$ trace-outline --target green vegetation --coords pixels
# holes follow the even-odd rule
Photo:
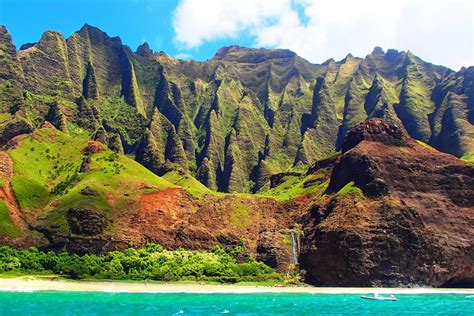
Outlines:
[[[9,113],[0,113],[0,122],[2,122],[6,121],[13,116]]]
[[[14,161],[14,176],[11,182],[14,191],[22,209],[41,207],[46,206],[52,199],[55,187],[69,178],[74,176],[81,163],[82,157],[80,150],[84,147],[85,138],[72,138],[65,134],[51,129],[39,129],[34,133],[32,137],[25,138],[20,146],[8,152]]]
[[[240,229],[244,229],[250,224],[249,220],[249,210],[247,205],[242,201],[239,201],[235,203],[234,208],[230,215],[230,221]]]
[[[342,195],[355,194],[358,198],[363,199],[365,198],[361,189],[355,186],[353,181],[352,181],[348,183],[342,188],[337,192],[337,194]]]
[[[283,183],[273,188],[263,192],[259,192],[260,195],[273,197],[279,201],[286,201],[299,196],[305,195],[310,193],[316,196],[318,195],[322,196],[326,190],[329,183],[329,177],[330,169],[320,169],[314,174],[297,176],[291,175],[285,176]]]
[[[404,125],[405,127],[412,137],[422,140],[426,142],[429,141],[431,132],[427,114],[433,112],[434,108],[434,105],[430,98],[432,86],[431,78],[429,78],[423,70],[423,65],[415,58],[409,56],[412,63],[407,68],[407,74],[402,87],[400,98],[400,104],[398,108],[398,114],[401,120],[408,123]]]
[[[13,223],[10,217],[9,212],[7,206],[3,200],[0,200],[0,236],[2,236],[17,237],[21,235],[21,233],[18,229]]]
[[[469,162],[474,164],[474,152],[471,152],[465,155],[460,159],[462,159]]]
[[[86,186],[102,191],[113,192],[117,190],[132,190],[143,183],[153,187],[158,190],[172,185],[143,167],[138,163],[122,155],[117,154],[109,150],[98,153],[91,156],[90,170],[86,172],[78,172],[85,155],[81,152],[86,146],[87,138],[77,136],[73,138],[66,134],[52,129],[38,129],[31,137],[25,138],[19,146],[9,152],[14,162],[14,176],[12,180],[12,185],[21,207],[26,208],[44,207],[56,196],[66,199],[81,189]]]
[[[126,103],[124,97],[114,97],[105,97],[99,102],[98,109],[100,114],[106,125],[107,125],[113,128],[123,136],[128,143],[133,143],[139,140],[144,133],[145,120],[143,116],[137,112],[136,108],[133,107]]]
[[[114,251],[102,256],[94,255],[80,255],[64,253],[42,252],[33,247],[26,250],[13,249],[7,246],[0,247],[0,272],[4,272],[49,273],[59,274],[76,279],[85,279],[148,280],[171,281],[187,280],[192,281],[212,281],[230,283],[245,281],[250,282],[274,280],[278,281],[283,280],[283,276],[264,264],[251,259],[240,263],[235,258],[241,254],[243,248],[239,247],[224,249],[216,246],[210,251],[194,251],[181,249],[169,251],[157,244],[149,244],[139,249],[130,248],[122,252]]]
[[[55,129],[38,129],[29,137],[23,139],[19,146],[9,152],[14,162],[14,175],[11,184],[22,210],[35,209],[40,209],[45,216],[41,221],[41,225],[48,227],[53,227],[62,232],[66,233],[68,228],[65,218],[65,213],[70,207],[87,208],[108,213],[114,209],[126,212],[132,211],[129,205],[134,205],[141,194],[157,191],[172,186],[169,182],[157,176],[135,161],[106,149],[103,146],[102,151],[89,156],[90,162],[87,170],[81,170],[81,166],[86,157],[83,151],[87,146],[87,134],[80,133],[73,137]],[[112,216],[123,216],[121,212],[115,212]],[[90,194],[82,194],[85,188]],[[113,197],[113,204],[109,202],[109,197]]]
[[[430,150],[435,151],[437,150],[435,149],[429,145],[424,142],[420,140],[416,140],[417,143],[422,146]]]
[[[183,175],[176,171],[170,171],[161,177],[171,183],[184,188],[190,193],[196,196],[199,196],[203,194],[210,193],[216,193],[209,189],[200,182],[193,177],[188,174]]]

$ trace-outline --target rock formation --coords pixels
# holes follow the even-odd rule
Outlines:
[[[352,129],[344,140],[343,153],[334,165],[327,193],[331,195],[324,202],[312,206],[303,217],[305,235],[303,245],[301,265],[308,269],[308,278],[314,283],[331,286],[396,286],[400,285],[453,286],[472,286],[474,281],[474,166],[453,157],[420,144],[407,136],[401,128],[379,119],[372,119]],[[357,189],[348,194],[343,189],[349,182]]]

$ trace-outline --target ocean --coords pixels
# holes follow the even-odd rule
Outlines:
[[[397,295],[398,301],[373,301],[360,299],[360,295],[352,294],[289,294],[285,293],[251,294],[191,294],[187,293],[169,294],[134,293],[78,292],[49,292],[0,292],[0,315],[113,315],[220,315],[224,314],[233,315],[398,315],[474,315],[474,295],[464,294],[405,294]]]

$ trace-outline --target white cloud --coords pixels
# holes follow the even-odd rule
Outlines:
[[[186,60],[191,58],[192,56],[190,54],[186,53],[179,53],[174,56],[177,59],[181,59]]]
[[[463,65],[474,65],[474,56],[473,5],[471,0],[396,0],[257,0],[181,0],[174,14],[175,41],[184,48],[194,48],[211,41],[226,38],[238,39],[244,33],[249,34],[255,38],[254,46],[289,48],[310,61],[319,63],[329,58],[341,59],[348,53],[362,57],[371,52],[374,46],[404,50],[409,50],[428,61],[449,66],[456,69]],[[305,14],[303,22],[297,8]]]
[[[176,33],[176,40],[190,47],[200,46],[204,41],[208,41],[225,37],[236,37],[241,32],[250,28],[263,28],[271,24],[273,20],[281,18],[283,12],[288,11],[292,11],[290,7],[291,0],[241,0],[237,1],[223,0],[206,0],[202,1],[190,0],[181,0],[175,12],[174,19],[174,26]]]

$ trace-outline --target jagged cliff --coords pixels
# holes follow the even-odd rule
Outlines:
[[[340,61],[329,60],[319,65],[312,64],[288,50],[252,49],[233,46],[220,49],[212,59],[202,62],[177,60],[162,52],[154,53],[146,43],[133,52],[116,37],[111,37],[95,27],[86,25],[65,40],[61,33],[50,31],[44,33],[38,43],[27,45],[17,52],[4,26],[1,33],[3,63],[2,70],[3,112],[13,114],[18,110],[30,125],[39,126],[47,118],[51,107],[66,121],[93,134],[100,128],[121,138],[124,153],[136,155],[137,161],[142,162],[145,149],[155,145],[160,167],[154,165],[151,170],[160,175],[170,170],[189,172],[210,188],[228,192],[257,191],[269,184],[269,175],[295,167],[305,167],[339,150],[348,129],[371,117],[385,118],[400,124],[410,135],[440,150],[460,156],[469,155],[473,150],[473,67],[457,72],[422,61],[411,53],[377,48],[364,58],[349,56]],[[15,127],[23,132],[28,127],[22,125]],[[92,122],[90,113],[95,113]]]
[[[456,285],[473,283],[474,166],[454,156],[471,159],[474,151],[474,67],[464,68],[457,72],[425,62],[411,53],[377,48],[363,59],[349,55],[341,61],[328,60],[322,64],[312,64],[286,49],[253,49],[233,46],[220,49],[211,60],[203,62],[177,60],[162,52],[154,53],[145,42],[135,52],[97,28],[87,25],[66,39],[58,32],[46,31],[38,43],[24,45],[17,51],[5,27],[0,27],[0,133],[2,184],[0,207],[0,242],[20,246],[36,245],[43,249],[101,253],[153,241],[170,248],[210,249],[215,245],[236,245],[245,240],[246,254],[286,272],[291,265],[292,236],[300,238],[300,267],[307,271],[307,281],[327,285]],[[260,193],[256,195],[226,194],[220,192]]]

